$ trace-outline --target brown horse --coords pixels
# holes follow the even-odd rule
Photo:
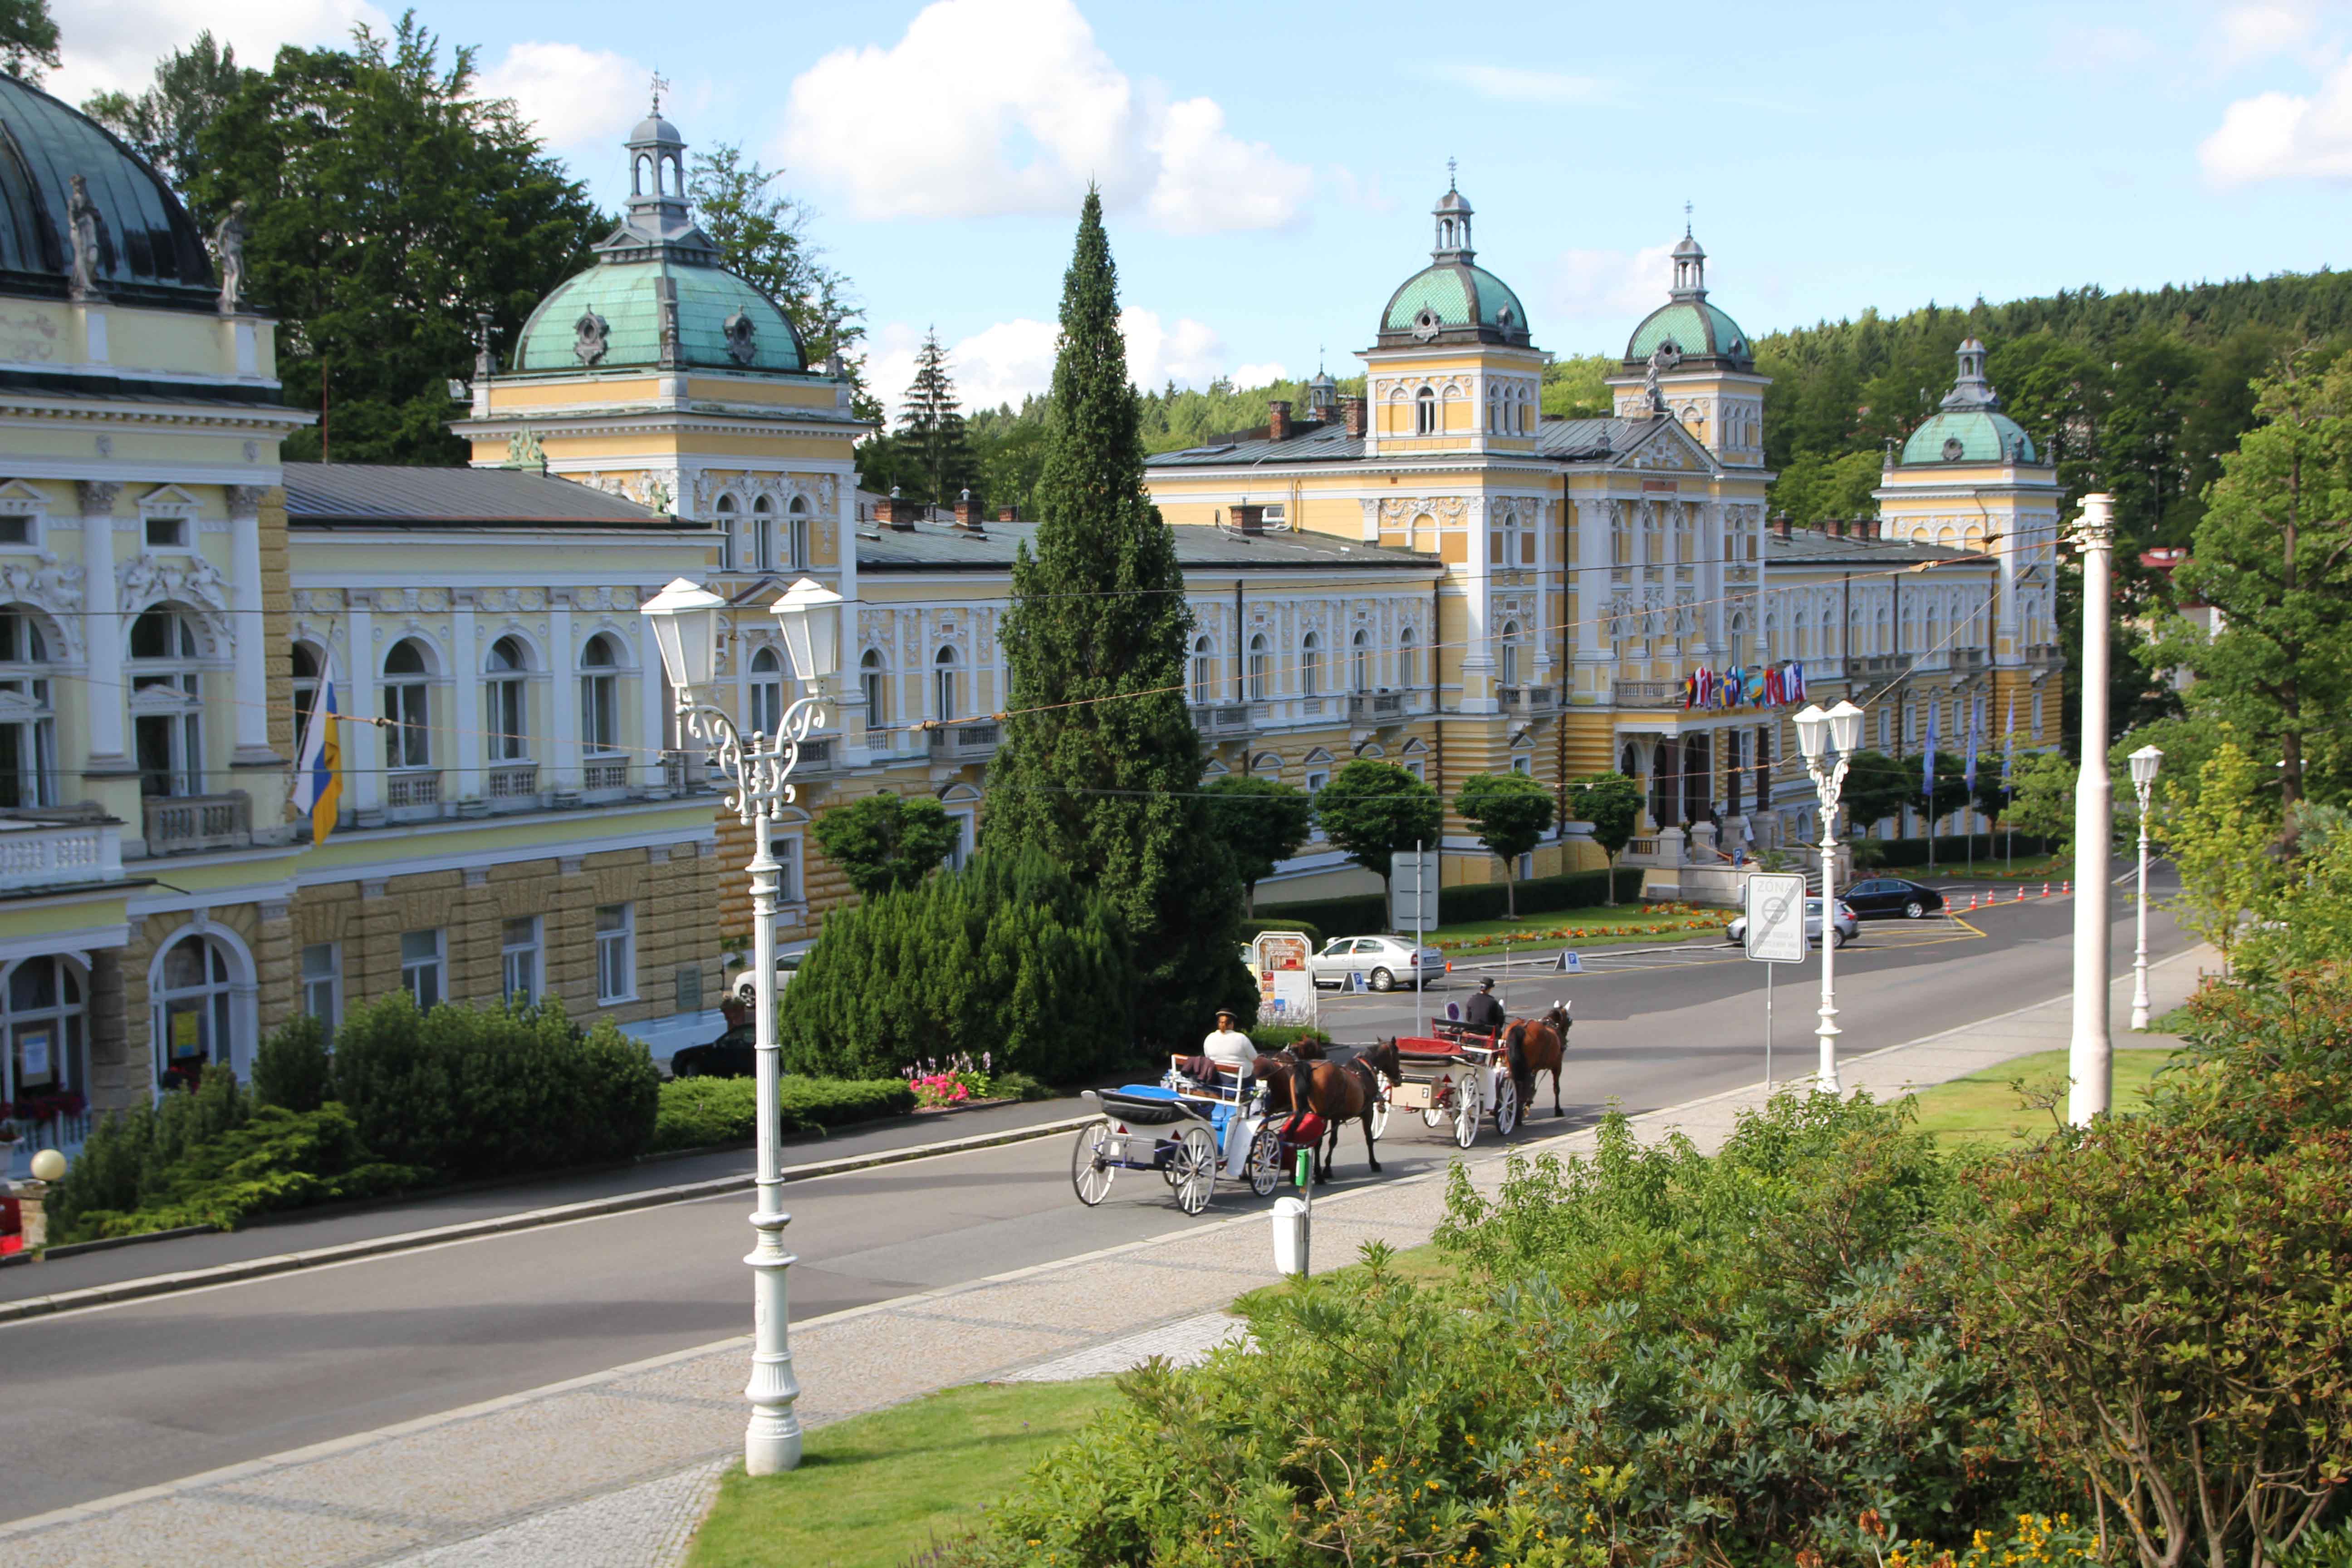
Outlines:
[[[1291,1081],[1299,1108],[1323,1117],[1330,1130],[1315,1179],[1328,1182],[1342,1124],[1350,1120],[1362,1123],[1370,1170],[1376,1174],[1381,1169],[1373,1146],[1372,1118],[1381,1097],[1381,1079],[1392,1084],[1402,1081],[1396,1041],[1391,1037],[1367,1047],[1344,1063],[1318,1058],[1302,1060]]]
[[[1519,1100],[1522,1116],[1532,1114],[1532,1098],[1538,1075],[1548,1071],[1552,1076],[1555,1116],[1565,1117],[1560,1103],[1560,1081],[1566,1039],[1570,1026],[1568,1005],[1557,1001],[1553,1008],[1540,1018],[1512,1020],[1504,1030],[1501,1042],[1507,1052],[1511,1078]]]

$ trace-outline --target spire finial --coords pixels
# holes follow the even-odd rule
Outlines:
[[[1692,237],[1692,230],[1691,216],[1693,210],[1693,203],[1686,199],[1685,204],[1685,238]]]
[[[658,74],[657,70],[651,75],[651,113],[657,117],[660,111],[661,94],[672,85]]]
[[[1449,156],[1447,163],[1449,176],[1449,191],[1457,190],[1456,176],[1457,164],[1454,157]]]

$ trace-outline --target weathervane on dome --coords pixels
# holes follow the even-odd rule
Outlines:
[[[651,113],[657,118],[660,111],[661,94],[672,85],[658,74],[657,68],[651,76]]]
[[[1456,172],[1457,168],[1456,160],[1450,155],[1447,161],[1449,177],[1449,190],[1454,190],[1458,188],[1456,182]]]
[[[1685,238],[1692,237],[1692,224],[1691,219],[1693,209],[1693,203],[1686,198],[1685,205]]]

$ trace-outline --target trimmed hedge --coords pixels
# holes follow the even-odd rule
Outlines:
[[[1388,931],[1388,901],[1378,894],[1275,905],[1261,904],[1257,923],[1276,929],[1311,928],[1315,932],[1354,935]],[[1517,908],[1522,915],[1603,905],[1607,901],[1608,872],[1591,869],[1528,879],[1517,883]],[[1507,889],[1503,883],[1446,887],[1439,892],[1441,925],[1499,919],[1507,912]],[[1644,873],[1640,868],[1620,868],[1616,873],[1618,903],[1638,901]]]
[[[1244,942],[1251,942],[1261,933],[1271,931],[1300,932],[1307,936],[1313,946],[1319,947],[1324,940],[1320,928],[1312,922],[1279,912],[1272,917],[1264,916],[1245,919],[1240,922],[1239,940]]]
[[[751,1141],[756,1134],[756,1079],[691,1078],[663,1082],[651,1146],[656,1151],[695,1148]],[[792,1076],[780,1079],[778,1088],[781,1127],[787,1131],[841,1126],[905,1114],[915,1109],[915,1094],[906,1079],[841,1079]]]
[[[1867,844],[1876,852],[1876,865],[1893,868],[1925,868],[1928,858],[1928,840],[1924,837],[1890,839],[1863,839],[1852,841],[1859,855],[1861,845]],[[1965,868],[1969,858],[1970,836],[1941,835],[1934,838],[1937,867],[1940,872],[1957,865]],[[2001,833],[1974,835],[1975,858],[1980,867],[2002,863],[2009,849],[2010,837]],[[2055,847],[2055,844],[2034,835],[2014,835],[2014,852],[2020,858],[2042,855]]]

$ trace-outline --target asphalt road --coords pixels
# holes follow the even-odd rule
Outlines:
[[[732,1194],[0,1327],[10,1397],[0,1407],[0,1520],[14,1519],[551,1383],[748,1331],[747,1198]],[[1082,1208],[1069,1187],[1069,1140],[1058,1138],[813,1180],[790,1187],[793,1312],[801,1319],[1126,1242],[1189,1225],[1158,1180],[1123,1174],[1101,1208]],[[1585,975],[1530,977],[1515,963],[1509,984],[1513,1011],[1532,1011],[1561,994],[1574,1004],[1565,1118],[1551,1118],[1548,1084],[1519,1139],[1543,1139],[1585,1124],[1612,1100],[1638,1111],[1755,1081],[1762,1070],[1762,970],[1718,942],[1593,959]],[[1846,1050],[1867,1051],[2052,997],[2070,984],[2071,903],[2035,900],[1952,921],[1874,923],[1837,957],[1838,994]],[[1790,966],[1776,987],[1782,1076],[1810,1068],[1816,965]],[[1341,1039],[1411,1031],[1413,996],[1332,998],[1326,1017]],[[1454,1150],[1444,1135],[1401,1117],[1381,1148],[1390,1177],[1439,1168]],[[1352,1131],[1340,1143],[1339,1175],[1348,1184],[1370,1178]],[[2119,972],[2130,963],[2129,902],[2117,897],[2115,956]],[[1225,1184],[1208,1217],[1260,1206],[1242,1187]],[[2159,956],[2185,945],[2167,917],[2151,920],[2151,947]]]

